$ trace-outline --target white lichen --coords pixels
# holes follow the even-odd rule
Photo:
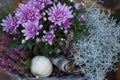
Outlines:
[[[110,19],[110,15],[108,13],[108,15],[103,12],[98,8],[96,8],[92,6],[93,7],[91,7],[87,9],[88,13],[88,18],[87,22],[86,22],[89,33],[89,35],[83,38],[85,39],[81,40],[79,40],[76,44],[75,42],[74,48],[80,48],[80,49],[74,56],[75,64],[79,65],[82,70],[85,74],[90,76],[90,80],[104,80],[107,72],[111,70],[115,70],[116,69],[113,64],[117,61],[117,53],[120,52],[120,24],[116,24],[116,20]]]

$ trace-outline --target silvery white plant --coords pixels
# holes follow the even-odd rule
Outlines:
[[[89,35],[85,37],[84,38],[83,40],[79,40],[78,42],[74,44],[74,48],[78,48],[80,49],[74,56],[75,64],[79,65],[82,70],[86,75],[90,76],[90,80],[104,80],[105,78],[106,73],[111,70],[115,70],[116,69],[113,64],[117,61],[117,53],[120,52],[120,24],[118,24],[117,25],[116,20],[110,19],[110,14],[106,14],[99,9],[100,8],[96,8],[92,6],[89,8],[87,8],[88,13],[88,17],[87,22],[86,22],[89,33]]]

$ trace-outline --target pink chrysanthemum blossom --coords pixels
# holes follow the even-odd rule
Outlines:
[[[74,7],[77,9],[80,9],[81,8],[81,4],[79,3],[75,3]]]
[[[59,27],[62,29],[68,30],[66,29],[70,28],[71,22],[68,20],[66,20],[63,24],[62,22],[62,26]]]
[[[36,1],[47,4],[52,4],[52,1],[50,0],[33,0]]]
[[[22,30],[23,34],[24,32],[25,40],[31,39],[30,38],[34,39],[35,35],[39,35],[39,30],[44,26],[42,25],[38,25],[38,22],[34,22],[34,23],[30,21],[29,21],[23,25],[23,27],[26,29]]]
[[[87,19],[87,14],[82,14],[80,18],[81,18],[82,21],[86,21]]]
[[[48,32],[47,33],[44,29],[43,33],[45,34],[42,39],[44,43],[46,40],[51,46],[52,44],[52,42],[55,36],[54,33],[54,31],[52,30]]]
[[[54,25],[50,25],[49,28],[50,32],[51,30],[55,31],[56,29],[55,30],[56,26]]]
[[[28,1],[27,5],[31,5],[35,7],[36,9],[40,10],[44,9],[45,6],[43,5],[45,4],[37,1],[29,0],[31,1]]]
[[[39,10],[34,7],[33,5],[23,4],[19,4],[19,7],[16,11],[15,15],[19,21],[20,24],[21,22],[21,24],[25,23],[30,20],[30,21],[34,22],[35,21],[39,21],[37,20],[41,19],[42,16],[40,15]]]
[[[40,38],[36,38],[36,44],[37,44],[42,41],[41,40]]]
[[[17,32],[17,28],[19,27],[19,23],[18,25],[16,17],[12,17],[12,15],[10,14],[6,17],[7,18],[2,20],[3,23],[0,24],[3,26],[3,31],[5,31],[10,34],[16,34]]]
[[[72,12],[73,11],[69,9],[71,9],[71,5],[70,7],[66,6],[66,4],[63,4],[63,5],[59,2],[56,6],[54,3],[53,7],[50,8],[46,11],[49,16],[48,19],[56,25],[56,24],[60,26],[61,26],[62,22],[63,23],[68,19],[73,18]]]

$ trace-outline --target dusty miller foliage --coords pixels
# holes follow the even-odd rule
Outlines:
[[[79,40],[76,44],[75,42],[74,48],[80,48],[78,52],[74,55],[75,63],[75,64],[79,65],[82,70],[86,75],[90,76],[90,80],[104,80],[105,78],[106,73],[111,70],[115,70],[115,67],[113,65],[117,60],[117,53],[120,52],[120,24],[118,24],[115,22],[117,21],[110,18],[110,14],[106,14],[99,9],[100,8],[96,8],[92,6],[89,8],[87,8],[88,14],[88,18],[87,22],[86,22],[89,34],[88,36],[85,36],[83,40]]]

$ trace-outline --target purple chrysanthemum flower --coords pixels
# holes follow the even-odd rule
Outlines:
[[[45,6],[43,5],[45,4],[37,1],[29,0],[31,1],[28,1],[27,5],[31,5],[35,7],[36,9],[40,10],[44,9]]]
[[[47,12],[49,16],[48,19],[56,25],[56,24],[60,26],[61,26],[61,24],[65,22],[67,19],[72,18],[73,18],[72,12],[73,11],[69,9],[71,9],[71,5],[70,7],[66,6],[66,4],[63,4],[63,5],[59,2],[56,6],[54,3],[53,7],[49,8],[46,12]]]
[[[4,22],[0,24],[3,26],[3,31],[7,31],[5,32],[12,34],[16,34],[17,32],[17,30],[15,30],[19,27],[19,23],[18,25],[16,17],[12,17],[10,13],[6,18],[7,19],[3,19],[2,22]]]
[[[19,23],[23,24],[24,23],[25,23],[30,20],[30,21],[34,22],[35,21],[39,21],[37,20],[41,19],[42,16],[40,15],[39,10],[34,7],[33,5],[23,4],[19,4],[19,8],[17,9],[15,14],[17,18],[19,21]]]
[[[26,29],[22,30],[23,34],[24,32],[25,40],[31,39],[29,38],[33,38],[34,40],[35,35],[39,35],[39,31],[43,26],[44,25],[39,25],[38,27],[38,22],[34,22],[34,23],[30,21],[29,21],[23,25],[23,27]]]
[[[47,4],[52,4],[52,1],[50,0],[33,0],[35,1]]]
[[[70,28],[71,22],[68,20],[70,19],[66,20],[63,24],[62,22],[62,26],[59,27],[62,29],[68,30],[66,29]]]
[[[48,32],[47,33],[44,29],[43,33],[46,35],[44,35],[42,40],[44,41],[42,42],[47,41],[51,46],[52,44],[52,42],[55,36],[54,33],[54,31],[52,30]]]
[[[36,39],[36,43],[37,45],[40,41],[41,43],[41,39],[39,38]]]
[[[54,31],[56,26],[54,25],[50,25],[49,28],[50,32],[52,29]]]
[[[75,3],[74,7],[77,9],[80,9],[81,5],[80,3]]]
[[[83,20],[81,21],[86,21],[87,17],[87,14],[82,14],[80,18]]]

